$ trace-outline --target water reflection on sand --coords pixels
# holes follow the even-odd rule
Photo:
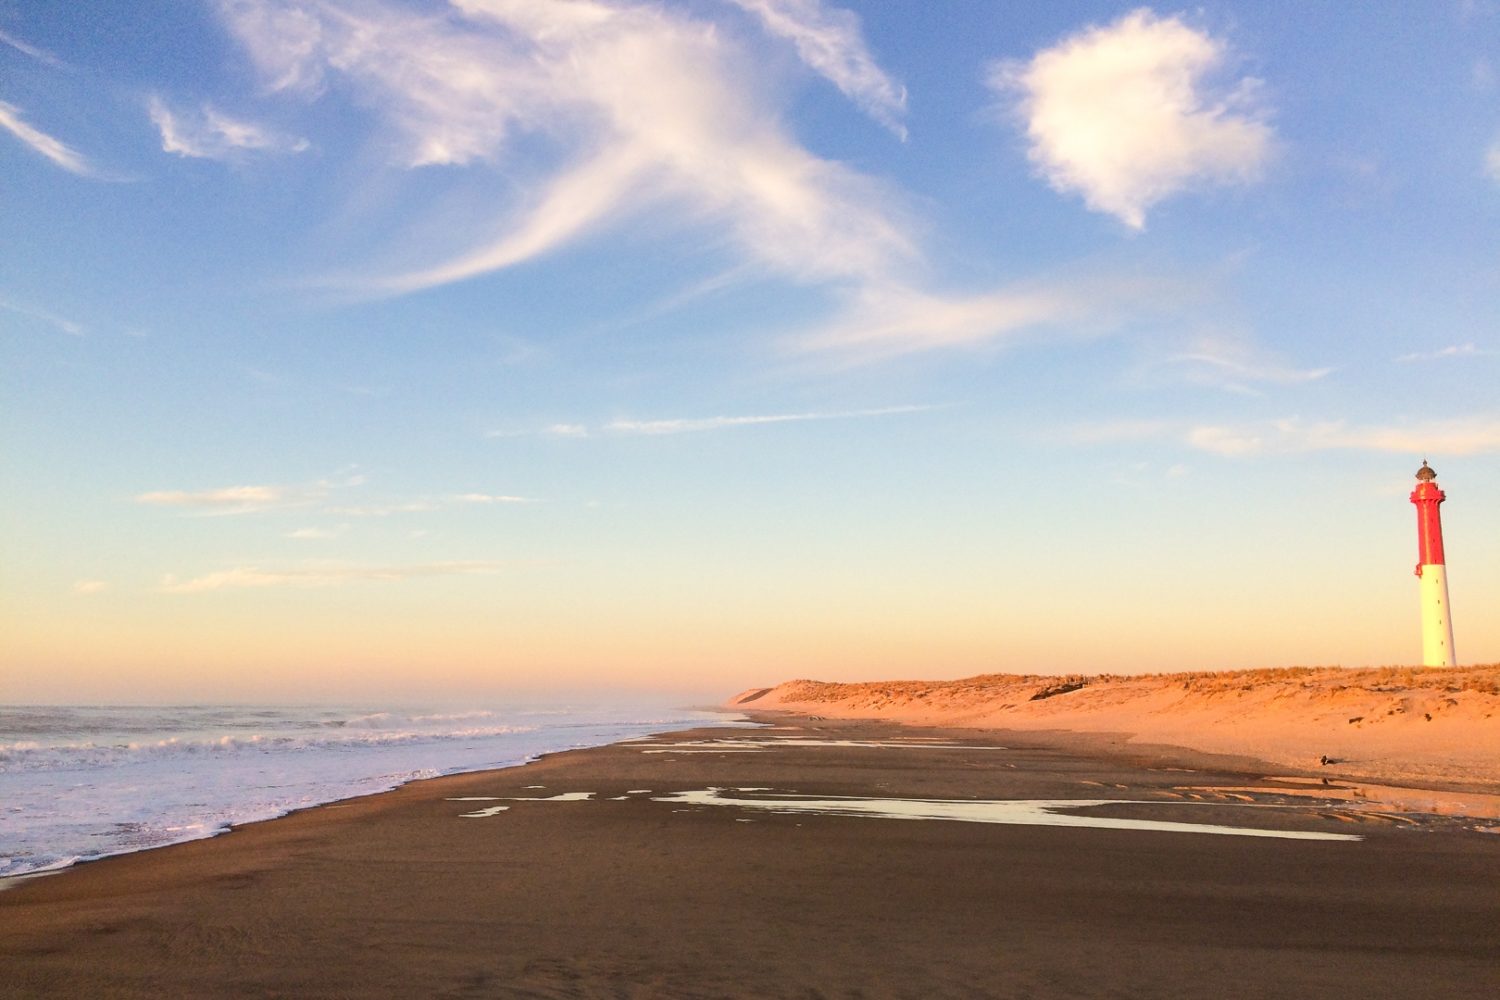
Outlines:
[[[676,792],[654,797],[653,802],[725,807],[785,814],[811,814],[909,820],[937,820],[981,823],[1193,833],[1318,841],[1360,841],[1359,835],[1307,831],[1267,829],[1095,815],[1075,811],[1100,807],[1156,805],[1133,800],[1099,799],[956,800],[803,795],[792,793],[767,794],[744,789],[711,788]]]

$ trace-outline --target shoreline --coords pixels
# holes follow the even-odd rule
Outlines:
[[[10,808],[0,846],[0,892],[27,875],[49,874],[105,858],[223,835],[235,828],[330,803],[391,790],[415,780],[522,765],[545,753],[605,744],[635,736],[704,723],[721,710],[698,707],[631,709],[603,706],[537,718],[535,711],[474,709],[456,715],[401,708],[311,712],[295,707],[251,711],[229,705],[174,709],[17,706],[0,713],[21,739],[0,745],[0,796]],[[27,740],[28,726],[76,727],[62,738]]]
[[[725,720],[691,730],[654,732],[651,737],[708,729],[742,730],[745,724],[769,726],[806,721],[825,723],[833,721],[896,726],[905,729],[971,729],[1005,741],[1025,745],[1061,745],[1082,756],[1125,761],[1152,769],[1210,770],[1241,777],[1259,777],[1271,780],[1308,780],[1309,793],[1324,792],[1331,781],[1357,790],[1350,798],[1375,806],[1416,814],[1500,820],[1500,781],[1463,781],[1393,777],[1371,777],[1338,769],[1311,769],[1259,757],[1185,744],[1139,740],[1137,733],[1086,728],[1017,728],[980,724],[964,719],[937,724],[898,714],[840,714],[830,717],[807,714],[808,708],[839,712],[841,706],[815,703],[783,703],[786,707],[755,707],[755,701],[777,690],[808,682],[788,682],[775,688],[751,689],[719,705],[692,706],[689,710],[726,715]],[[0,894],[32,881],[64,875],[95,864],[227,837],[236,832],[315,811],[348,807],[350,803],[392,795],[412,786],[521,769],[556,755],[627,745],[641,736],[607,743],[545,751],[510,764],[415,778],[381,790],[296,807],[275,816],[228,825],[208,835],[73,861],[61,866],[0,877]],[[749,705],[740,699],[758,692]]]
[[[1032,995],[1039,997],[1184,995],[1217,981],[1243,997],[1326,994],[1330,988],[1402,998],[1500,985],[1500,946],[1490,933],[1500,896],[1500,839],[1453,819],[1425,817],[1415,824],[1383,813],[1297,798],[1253,768],[1238,772],[1220,760],[1100,755],[1094,737],[782,718],[755,726],[709,726],[545,755],[523,766],[442,776],[233,828],[228,835],[102,859],[0,892],[0,960],[8,968],[0,996],[73,995],[523,996],[804,997],[811,993],[949,997]],[[1327,933],[1329,899],[1342,901],[1337,935]]]

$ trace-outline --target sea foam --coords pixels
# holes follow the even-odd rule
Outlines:
[[[297,809],[389,789],[418,778],[519,764],[544,753],[609,742],[723,718],[696,711],[630,708],[568,707],[439,710],[192,706],[158,707],[0,707],[0,878],[62,868],[81,861],[211,836],[238,824],[273,818]]]

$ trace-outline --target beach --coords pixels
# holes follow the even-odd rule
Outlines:
[[[1500,987],[1500,837],[1482,817],[1427,815],[1338,799],[1339,781],[1308,798],[1309,781],[1234,758],[1163,747],[1110,748],[1088,734],[916,727],[763,712],[761,728],[703,728],[551,755],[521,767],[443,777],[239,827],[220,837],[92,862],[0,891],[0,995],[122,997],[834,997],[1493,996]]]
[[[1253,759],[1297,772],[1390,785],[1500,795],[1500,663],[1462,667],[1294,668],[1123,676],[992,674],[956,680],[835,683],[800,680],[745,691],[728,701],[730,707],[781,710],[842,718],[883,719],[907,724],[1094,734],[1095,746],[1103,749],[1147,745],[1167,745]]]

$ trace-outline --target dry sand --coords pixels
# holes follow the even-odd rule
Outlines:
[[[1287,771],[1397,785],[1500,794],[1500,664],[1465,668],[1311,668],[1138,676],[1030,676],[995,674],[948,682],[907,681],[843,684],[797,681],[742,693],[727,704],[742,709],[781,710],[839,718],[876,718],[911,724],[1011,730],[1062,730],[1111,735],[1114,745],[1166,744],[1269,762]]]
[[[98,861],[0,893],[0,997],[724,997],[803,998],[1492,997],[1500,994],[1500,837],[1460,818],[1406,817],[1282,795],[1295,788],[1182,751],[1099,757],[1091,736],[917,729],[885,723],[803,722],[759,729],[710,729],[552,756],[521,768],[442,778],[237,829],[224,837]],[[1032,810],[1032,815],[1127,828],[990,824],[773,811],[770,800],[807,804],[800,796],[920,799],[919,812],[970,811],[991,800],[1120,800],[1122,804]],[[1217,824],[1276,837],[1130,828],[1141,823]],[[688,793],[737,797],[742,805],[691,804]],[[1281,839],[1283,834],[1354,836],[1358,839]]]

